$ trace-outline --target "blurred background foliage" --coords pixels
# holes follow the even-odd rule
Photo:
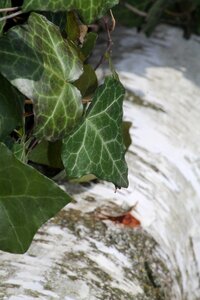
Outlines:
[[[148,35],[150,35],[158,24],[163,23],[183,28],[185,37],[189,38],[192,33],[200,35],[200,0],[121,0],[118,6],[116,6],[113,10],[114,15],[117,21],[123,25],[131,27],[136,27],[140,30],[142,30]]]

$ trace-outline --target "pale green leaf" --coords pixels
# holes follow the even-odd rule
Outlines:
[[[24,253],[28,248],[35,234],[42,224],[52,217],[64,206],[71,201],[71,198],[52,181],[41,174],[31,167],[22,163],[8,150],[4,144],[0,143],[0,226],[0,250],[16,253]]]
[[[101,179],[109,181],[114,183],[116,187],[128,187],[127,172],[127,166],[124,158],[125,148],[123,144],[122,131],[122,104],[125,92],[121,83],[112,76],[106,78],[105,83],[98,88],[91,103],[84,120],[74,133],[64,139],[62,157],[67,175],[71,178],[79,178],[87,174],[93,174]]]
[[[80,77],[83,67],[75,49],[69,45],[67,41],[63,39],[58,28],[43,16],[33,13],[29,18],[28,25],[21,26],[17,26],[9,31],[7,35],[3,36],[0,40],[0,70],[6,78],[22,92],[26,96],[34,101],[35,124],[34,131],[34,135],[40,139],[53,140],[59,139],[66,135],[73,127],[82,114],[82,110],[81,95],[79,91],[72,83]]]
[[[5,79],[0,73],[0,139],[4,138],[9,134],[18,126],[22,126],[23,111],[23,107],[24,97]]]
[[[28,11],[38,10],[43,11],[62,11],[71,10],[75,9],[86,23],[91,23],[96,19],[101,18],[110,9],[115,5],[118,4],[119,0],[64,0],[53,0],[49,1],[39,0],[24,0],[23,9],[23,11],[27,12]]]

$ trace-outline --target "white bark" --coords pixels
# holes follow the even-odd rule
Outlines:
[[[193,36],[189,41],[183,40],[181,30],[165,27],[160,27],[151,39],[147,39],[142,35],[138,36],[131,30],[126,30],[123,38],[116,47],[122,55],[122,59],[118,58],[118,62],[116,66],[120,71],[122,81],[129,90],[142,98],[143,103],[133,106],[129,103],[125,104],[125,111],[126,119],[133,121],[132,133],[133,143],[130,149],[129,159],[130,177],[130,190],[131,198],[138,201],[138,214],[144,227],[159,243],[161,252],[166,254],[171,271],[175,272],[174,281],[176,285],[174,299],[200,299],[200,207],[200,96],[200,63],[199,56],[200,38]],[[118,31],[118,36],[122,35]]]

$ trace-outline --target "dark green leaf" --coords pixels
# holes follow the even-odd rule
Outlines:
[[[113,8],[113,13],[117,21],[121,23],[123,25],[130,27],[140,27],[143,23],[145,20],[145,18],[140,16],[136,14],[125,6],[123,1],[120,1],[119,5]],[[126,0],[128,1],[124,1],[129,4],[135,8],[143,12],[146,12],[151,2],[151,0],[142,0],[144,1],[138,0]]]
[[[64,168],[61,157],[62,142],[63,141],[59,140],[55,142],[49,142],[48,148],[48,152],[49,166],[54,167],[52,168],[64,169]]]
[[[39,173],[33,168],[22,163],[7,149],[5,145],[1,143],[0,146],[0,225],[0,250],[16,253],[24,253],[28,248],[32,240],[34,235],[42,224],[52,217],[64,206],[71,201],[71,198],[52,181]]]
[[[68,137],[64,139],[62,156],[67,175],[71,178],[79,178],[87,174],[93,174],[99,178],[105,180],[112,182],[118,187],[128,187],[127,172],[127,166],[124,158],[125,148],[123,144],[122,131],[122,104],[125,92],[121,83],[112,76],[106,78],[105,83],[97,89],[91,104],[87,112],[85,119],[76,131]]]
[[[61,152],[62,142],[59,140],[55,142],[42,141],[29,153],[28,158],[31,161],[37,164],[46,165],[53,168],[63,169],[64,168],[62,163],[61,156]]]
[[[87,96],[91,94],[95,91],[98,86],[98,84],[97,77],[95,72],[91,66],[92,65],[84,65],[84,71],[82,75],[80,77],[75,83],[74,81],[74,85],[80,90],[83,97]]]
[[[48,152],[48,148],[49,142],[47,141],[41,141],[28,155],[28,159],[33,162],[35,163],[49,166]]]
[[[175,1],[173,0],[167,0],[169,1],[163,0],[157,0],[151,8],[148,13],[147,19],[147,23],[144,27],[144,31],[145,31],[147,35],[149,35],[151,34],[155,27],[159,22],[162,15],[165,9],[169,6]]]
[[[111,8],[115,5],[118,4],[119,0],[64,0],[53,0],[49,1],[39,0],[24,0],[23,9],[25,11],[41,10],[42,11],[60,11],[73,10],[73,9],[77,10],[80,15],[85,22],[88,23],[92,23],[95,19],[100,18]]]
[[[78,21],[77,17],[75,13],[75,12],[72,11],[67,13],[67,23],[66,30],[68,39],[72,40],[73,41],[77,41],[79,38],[80,33]]]
[[[67,15],[67,13],[65,12],[54,12],[45,11],[41,12],[48,20],[56,25],[60,28],[61,32],[62,32],[66,31]]]
[[[43,16],[33,13],[29,19],[28,25],[22,26],[18,26],[8,32],[8,34],[0,39],[0,70],[4,76],[24,94],[30,99],[34,101],[35,122],[34,135],[41,139],[54,140],[59,139],[68,134],[82,114],[82,110],[81,95],[78,89],[71,83],[78,79],[82,72],[82,64],[75,50],[62,37],[58,28]]]
[[[126,148],[127,151],[132,142],[130,134],[130,132],[129,132],[132,125],[132,123],[127,121],[124,121],[123,124],[123,136],[124,144]]]
[[[27,162],[26,151],[26,147],[25,143],[14,143],[13,148],[12,146],[12,151],[16,158],[21,161],[25,163]]]
[[[2,143],[4,143],[8,148],[9,149],[12,151],[13,147],[15,143],[15,139],[13,138],[9,135],[7,136],[6,137],[2,139]]]
[[[1,140],[7,136],[9,134],[18,126],[22,126],[23,110],[24,97],[0,74],[0,138]]]
[[[98,36],[97,34],[93,32],[90,32],[86,35],[84,43],[81,49],[82,52],[86,60],[89,57],[96,43],[97,38]]]

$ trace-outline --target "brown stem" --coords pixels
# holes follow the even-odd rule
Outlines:
[[[103,18],[106,31],[107,35],[107,46],[99,61],[94,69],[95,70],[105,61],[106,55],[106,54],[111,52],[111,49],[113,44],[110,32],[114,30],[115,24],[115,20],[111,11],[111,15],[112,25],[111,30],[108,23],[108,21],[109,19],[105,17]]]
[[[23,115],[24,117],[28,117],[34,115],[34,113],[30,112],[32,113],[26,112],[24,112]]]
[[[82,99],[82,103],[85,104],[92,102],[91,101],[91,97],[86,97]]]
[[[33,104],[33,101],[29,99],[25,99],[25,104]]]

